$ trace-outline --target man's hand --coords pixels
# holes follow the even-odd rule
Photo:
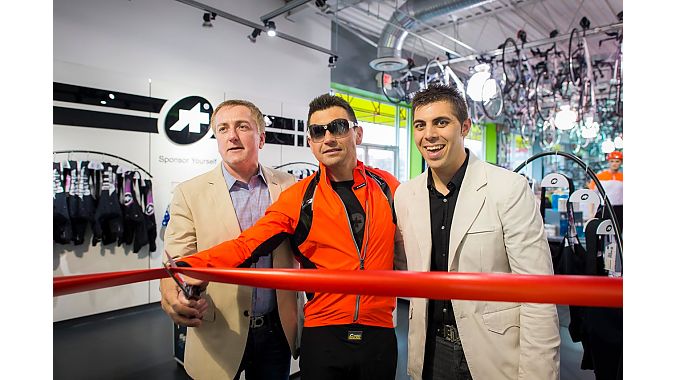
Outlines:
[[[187,299],[176,283],[170,278],[164,278],[160,280],[161,302],[162,308],[169,317],[176,323],[183,326],[194,327],[199,327],[202,322],[201,318],[208,308],[208,304],[205,298],[193,299]],[[184,276],[186,283],[190,285],[199,286],[203,292],[209,283],[194,279]]]

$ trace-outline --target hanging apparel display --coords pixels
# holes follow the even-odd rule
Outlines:
[[[156,251],[157,225],[155,218],[151,179],[142,179],[140,172],[116,165],[91,161],[82,161],[69,160],[53,163],[53,210],[54,218],[53,239],[55,243],[79,245],[84,243],[87,226],[91,226],[93,247],[100,243],[106,245],[114,243],[132,245],[133,253],[137,253],[148,244],[150,253]]]

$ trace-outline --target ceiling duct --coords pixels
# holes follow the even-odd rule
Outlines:
[[[401,51],[405,40],[409,32],[427,21],[439,16],[446,15],[459,11],[482,5],[494,1],[492,0],[449,0],[445,1],[433,0],[409,0],[398,8],[392,15],[388,23],[383,30],[380,37],[377,50],[377,58],[370,62],[370,66],[374,69],[380,71],[397,71],[402,69],[408,65],[407,60],[401,57]]]

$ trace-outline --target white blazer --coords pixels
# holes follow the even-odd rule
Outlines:
[[[551,255],[536,201],[523,176],[484,162],[470,152],[468,166],[460,189],[452,222],[448,258],[448,271],[467,272],[489,272],[531,274],[553,274]],[[520,379],[546,380],[559,378],[559,324],[555,305],[509,302],[493,302],[452,300],[453,309],[467,362],[474,380]],[[395,205],[399,228],[404,240],[408,270],[429,272],[432,252],[430,209],[426,172],[399,186],[395,195]],[[411,298],[409,314],[408,355],[408,373],[414,379],[421,379],[424,357],[428,304],[428,299]]]

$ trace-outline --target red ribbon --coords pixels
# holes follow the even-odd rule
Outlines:
[[[593,276],[497,274],[493,273],[460,273],[393,271],[345,271],[323,270],[267,269],[232,269],[174,268],[175,271],[206,281],[232,283],[256,287],[319,292],[442,299],[546,303],[589,306],[622,307],[622,279]],[[144,270],[61,277],[54,278],[54,296],[167,277],[164,269]]]

